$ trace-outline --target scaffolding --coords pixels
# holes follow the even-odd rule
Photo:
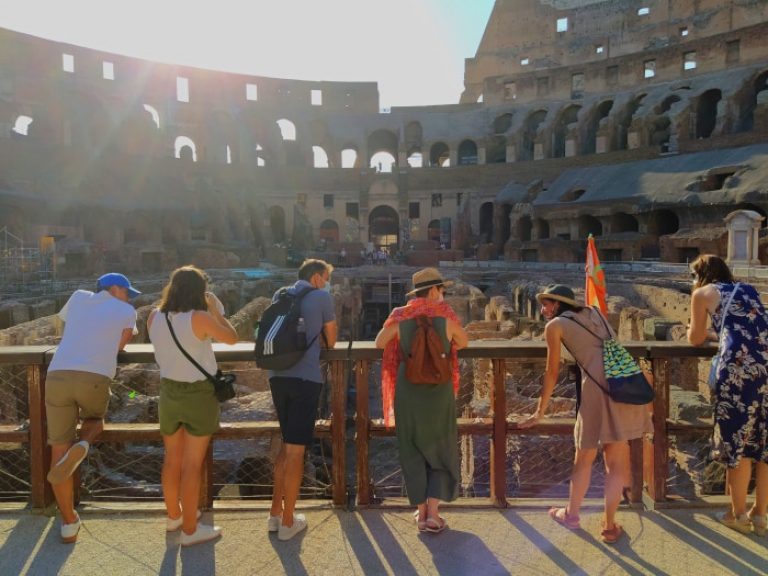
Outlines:
[[[55,278],[55,270],[54,266],[55,258],[53,245],[52,241],[46,244],[44,251],[37,247],[28,247],[24,245],[23,239],[10,232],[6,225],[0,229],[0,291],[4,294],[26,294],[32,291],[37,291],[41,288],[45,289]]]

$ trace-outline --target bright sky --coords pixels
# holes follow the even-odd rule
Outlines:
[[[58,41],[151,60],[258,75],[311,80],[378,81],[381,107],[457,103],[463,88],[464,58],[474,56],[495,1],[489,0],[131,0],[0,0],[0,26]]]

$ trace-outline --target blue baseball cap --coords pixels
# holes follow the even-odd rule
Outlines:
[[[107,289],[112,286],[127,288],[130,299],[141,294],[141,292],[132,287],[129,280],[125,275],[118,273],[108,273],[103,275],[98,279],[97,284],[98,290],[102,290]]]

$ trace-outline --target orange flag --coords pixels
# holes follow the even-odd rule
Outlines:
[[[605,314],[607,313],[606,296],[606,289],[604,272],[599,260],[593,236],[589,234],[588,241],[585,272],[586,272],[585,303],[588,306],[599,306],[600,310]]]

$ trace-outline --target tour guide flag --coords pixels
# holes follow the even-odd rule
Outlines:
[[[588,241],[586,262],[585,273],[586,271],[585,304],[588,306],[598,306],[603,313],[607,315],[605,275],[599,260],[593,236],[589,234]]]

